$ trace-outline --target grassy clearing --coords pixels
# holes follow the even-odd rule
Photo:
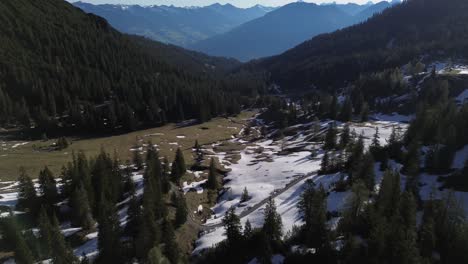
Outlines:
[[[70,139],[72,143],[68,148],[60,151],[52,150],[47,150],[55,143],[56,139],[45,141],[40,140],[27,142],[9,141],[4,139],[0,139],[0,181],[14,180],[17,178],[19,167],[23,166],[32,177],[37,177],[39,170],[47,166],[57,175],[60,173],[62,166],[71,160],[72,152],[83,151],[89,156],[94,156],[103,148],[109,153],[115,152],[122,161],[131,160],[132,156],[131,148],[137,145],[145,143],[150,140],[159,146],[161,155],[167,157],[172,161],[176,149],[180,147],[184,152],[185,159],[188,164],[192,164],[192,156],[191,149],[196,139],[201,144],[210,144],[221,140],[228,139],[234,134],[238,134],[246,120],[254,114],[253,112],[243,112],[238,116],[230,119],[224,118],[216,118],[209,122],[201,124],[179,128],[175,124],[171,124],[161,127],[134,132],[115,136],[87,139],[80,139],[76,138]]]

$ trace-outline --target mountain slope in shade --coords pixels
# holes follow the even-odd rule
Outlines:
[[[171,6],[149,6],[127,5],[95,5],[81,2],[77,2],[73,4],[88,13],[92,13],[106,18],[112,26],[122,32],[144,36],[161,42],[174,44],[180,46],[186,46],[192,43],[226,32],[243,23],[262,16],[272,9],[258,5],[244,10],[229,4],[224,5],[216,4],[204,7],[190,8],[183,8]]]
[[[414,59],[418,59],[422,56],[468,57],[467,47],[468,43],[468,2],[464,0],[413,0],[404,2],[386,10],[363,23],[329,34],[320,35],[280,55],[259,61],[257,65],[271,72],[275,82],[287,88],[304,88],[315,86],[344,85],[346,81],[354,79],[361,73],[376,71],[391,67],[398,67]]]
[[[238,62],[221,58],[212,58],[205,55],[164,44],[153,42],[143,38],[125,35],[112,28],[105,19],[86,13],[63,0],[16,0],[14,1],[0,1],[0,81],[0,125],[20,123],[28,128],[33,125],[48,133],[63,128],[70,128],[75,133],[105,132],[120,128],[127,130],[134,130],[140,125],[155,125],[167,122],[195,118],[203,119],[224,112],[225,104],[223,97],[231,101],[237,99],[232,94],[224,96],[228,83],[212,79],[213,73],[236,66]]]
[[[232,57],[244,61],[257,58],[275,55],[285,51],[316,35],[336,30],[365,20],[372,15],[370,12],[375,12],[382,11],[379,6],[373,9],[363,7],[362,12],[354,11],[358,12],[354,16],[347,12],[343,11],[342,5],[319,5],[301,2],[297,2],[284,6],[273,11],[260,18],[248,22],[226,33],[199,42],[189,47],[191,48],[212,55],[219,56]]]

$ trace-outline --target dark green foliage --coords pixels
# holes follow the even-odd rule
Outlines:
[[[321,162],[321,166],[320,171],[321,174],[325,174],[329,172],[330,170],[330,159],[329,155],[327,151],[324,152]]]
[[[78,263],[77,259],[74,255],[72,250],[66,242],[64,237],[60,229],[59,223],[54,213],[51,218],[49,216],[44,208],[42,208],[39,215],[39,220],[40,240],[42,244],[44,257],[52,258],[53,263],[61,264],[74,263]]]
[[[30,264],[34,263],[34,259],[30,249],[29,249],[27,244],[23,236],[20,228],[15,218],[11,217],[0,220],[0,229],[2,234],[2,238],[10,250],[14,251],[14,258],[16,263],[21,264]]]
[[[283,235],[282,228],[283,227],[281,217],[276,210],[276,206],[273,198],[270,197],[267,202],[264,212],[264,223],[262,229],[263,233],[266,235],[268,243],[277,243],[281,241],[282,233]]]
[[[174,183],[178,184],[181,178],[186,172],[186,166],[184,157],[182,152],[180,148],[178,148],[176,152],[174,160],[172,164],[171,175],[171,179]]]
[[[58,192],[56,184],[56,182],[52,173],[48,168],[49,167],[45,167],[44,169],[40,171],[39,176],[39,181],[41,197],[42,203],[48,206],[49,207],[53,206],[58,200]]]
[[[356,181],[361,180],[371,192],[374,190],[375,181],[374,164],[374,159],[372,153],[368,150],[363,156],[360,164],[356,165],[352,173],[352,177],[353,181]]]
[[[18,187],[18,201],[16,207],[20,210],[28,210],[33,213],[37,212],[38,208],[37,207],[39,203],[36,191],[33,184],[32,180],[26,173],[25,169],[22,166],[20,169],[20,175],[18,179],[19,184]]]
[[[212,158],[210,162],[209,172],[208,177],[207,183],[207,187],[212,190],[217,190],[219,187],[217,176],[218,175],[214,158]]]
[[[107,200],[103,198],[100,202],[99,210],[98,225],[98,243],[99,255],[97,259],[97,263],[125,263],[122,255],[122,248],[120,240],[121,230],[116,208],[112,202]]]
[[[329,150],[336,148],[337,144],[337,130],[334,122],[332,123],[330,123],[329,127],[325,136],[325,138],[324,149]]]
[[[175,238],[174,230],[171,223],[166,219],[163,220],[162,229],[162,242],[164,245],[164,254],[170,262],[171,263],[179,263],[180,255],[179,249]]]
[[[238,247],[242,239],[242,227],[240,222],[240,218],[236,215],[234,206],[233,208],[232,206],[229,210],[227,210],[223,219],[224,228],[226,232],[227,242],[230,245],[234,247]]]
[[[0,77],[0,123],[20,123],[29,127],[31,118],[42,131],[54,132],[58,129],[67,129],[76,133],[84,132],[93,133],[112,132],[116,129],[123,131],[133,130],[142,125],[158,125],[166,122],[179,120],[182,113],[186,119],[201,118],[199,109],[204,108],[209,117],[220,114],[233,114],[239,111],[239,96],[234,92],[239,84],[231,81],[227,77],[224,82],[219,82],[207,74],[198,74],[181,70],[188,68],[179,66],[192,64],[192,69],[206,68],[205,63],[192,58],[199,56],[181,49],[121,34],[115,30],[103,19],[94,15],[85,13],[65,1],[55,0],[43,0],[39,6],[34,0],[19,0],[9,3],[2,3],[0,7],[2,28],[0,32]],[[160,56],[160,53],[171,52],[180,62],[168,64],[169,55]]]
[[[466,56],[467,33],[461,21],[468,21],[468,8],[466,1],[460,0],[441,1],[437,0],[410,0],[390,8],[360,24],[328,34],[323,34],[303,43],[284,53],[252,64],[257,65],[271,72],[273,81],[285,89],[294,88],[310,89],[311,83],[318,87],[336,87],[341,88],[349,81],[357,80],[362,74],[398,67],[412,61],[419,61],[422,54],[437,56],[443,52],[448,56]],[[380,93],[395,94],[395,90],[386,88],[398,88],[397,83],[387,81],[384,88],[372,88]],[[361,92],[367,95],[367,90]],[[449,28],[451,33],[447,34]],[[389,41],[394,39],[399,41]]]
[[[303,215],[305,223],[302,228],[302,232],[305,245],[309,247],[318,249],[319,251],[328,246],[328,230],[326,225],[327,219],[327,215],[326,192],[321,185],[317,190],[310,183],[302,195],[298,206],[302,215]]]
[[[149,252],[147,258],[147,263],[150,264],[170,264],[169,260],[163,255],[160,248],[156,246],[157,247],[153,247]]]
[[[95,222],[92,217],[92,213],[88,198],[87,193],[83,185],[79,185],[72,193],[70,199],[70,205],[72,209],[72,224],[75,226],[79,226],[86,230],[93,230]]]
[[[178,227],[182,226],[187,220],[188,211],[186,202],[185,198],[183,194],[178,194],[177,197],[175,205],[176,207],[175,222],[175,226]]]
[[[250,198],[247,188],[248,187],[245,187],[242,194],[240,201],[242,203],[248,201]]]
[[[344,126],[342,132],[341,130],[339,145],[340,148],[345,148],[351,140],[350,131],[349,123],[348,125],[347,122]]]

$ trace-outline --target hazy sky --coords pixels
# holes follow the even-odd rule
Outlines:
[[[187,6],[204,6],[209,5],[215,3],[222,3],[220,4],[230,3],[236,6],[241,7],[249,7],[254,5],[259,4],[267,6],[281,6],[288,3],[295,2],[291,0],[80,0],[83,2],[87,2],[95,4],[101,4],[105,3],[116,4],[128,4],[151,5],[164,5]],[[306,0],[303,2],[326,3],[334,2],[339,3],[346,3],[350,2],[359,3],[366,3],[370,0]],[[67,0],[73,2],[79,0]]]

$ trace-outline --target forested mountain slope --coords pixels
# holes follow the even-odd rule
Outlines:
[[[222,5],[218,4],[202,7],[186,8],[171,6],[111,5],[109,4],[97,5],[81,2],[76,2],[73,4],[86,12],[95,14],[106,18],[110,24],[120,31],[127,33],[145,36],[152,39],[181,46],[186,46],[193,43],[228,31],[235,27],[251,20],[262,16],[273,9],[261,6],[254,6],[250,8],[242,9],[229,4]]]
[[[386,68],[401,66],[411,60],[427,55],[435,57],[467,57],[467,40],[468,2],[461,0],[411,0],[395,6],[372,18],[365,22],[333,33],[320,35],[280,55],[266,59],[258,63],[262,67],[267,69],[272,73],[273,79],[285,88],[305,88],[315,85],[327,87],[331,85],[342,86],[346,81],[355,79],[361,73],[378,71]]]
[[[27,127],[33,125],[49,132],[58,127],[73,127],[75,133],[86,127],[86,132],[111,130],[118,128],[132,130],[142,124],[160,124],[165,122],[194,118],[206,119],[213,115],[238,111],[239,105],[235,96],[227,95],[223,90],[229,86],[227,82],[213,81],[206,72],[211,72],[236,65],[234,61],[212,58],[170,46],[123,35],[115,30],[102,18],[85,13],[65,1],[59,0],[36,1],[32,0],[8,0],[0,3],[0,93],[0,121],[1,125],[20,123]],[[194,73],[189,70],[197,69]]]

